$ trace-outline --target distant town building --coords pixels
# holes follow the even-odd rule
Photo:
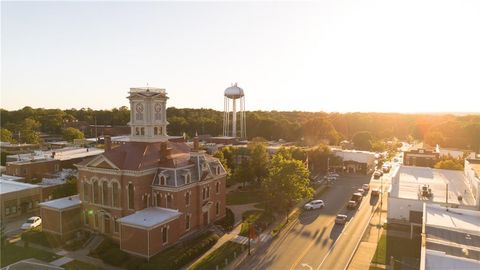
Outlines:
[[[479,250],[480,244],[480,211],[475,211],[463,209],[452,209],[437,205],[428,204],[424,204],[424,208],[421,253],[420,270],[455,269],[480,269],[480,254]]]
[[[105,153],[77,164],[79,197],[66,198],[41,205],[43,215],[48,218],[44,220],[44,227],[50,232],[65,238],[69,237],[77,230],[82,228],[98,232],[120,243],[120,247],[123,251],[139,256],[149,258],[168,247],[208,226],[225,216],[226,172],[219,160],[199,150],[198,140],[195,140],[193,149],[183,142],[183,138],[167,136],[167,127],[166,102],[168,98],[164,89],[154,88],[131,88],[129,95],[131,114],[131,135],[120,142],[114,148],[110,138],[105,137]],[[79,215],[81,222],[76,223],[77,227],[69,227],[68,232],[61,230],[63,222],[69,222],[63,214],[66,210],[67,216]]]
[[[399,166],[396,170],[392,178],[391,187],[388,197],[388,222],[393,223],[421,227],[423,212],[423,203],[432,204],[465,209],[479,209],[479,200],[473,196],[472,191],[469,186],[465,175],[462,171],[438,169],[434,169],[427,167]]]
[[[474,197],[476,201],[480,204],[480,163],[480,159],[466,159],[464,165],[464,173],[466,177],[467,183],[468,188],[471,190]],[[480,209],[480,205],[479,206],[479,211]]]
[[[364,151],[352,150],[340,149],[332,148],[332,152],[335,156],[339,157],[343,160],[341,169],[348,173],[359,173],[366,174],[372,172],[375,168],[376,164],[375,163],[376,158],[376,154],[372,152]]]
[[[429,167],[433,168],[440,156],[440,153],[434,148],[419,148],[415,149],[410,149],[409,151],[405,151],[403,155],[403,164],[407,166]]]

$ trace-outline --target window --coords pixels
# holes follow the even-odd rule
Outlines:
[[[102,184],[102,204],[105,205],[110,205],[109,201],[108,200],[108,183],[105,181],[103,181]]]
[[[119,222],[117,221],[117,217],[115,217],[114,220],[114,232],[117,233],[119,232]]]
[[[218,194],[220,190],[220,184],[218,181],[216,184],[216,193]]]
[[[190,205],[190,197],[191,195],[189,191],[187,193],[186,191],[185,198],[185,205],[188,206]]]
[[[104,218],[104,233],[109,234],[110,234],[110,217],[105,215]]]
[[[88,210],[85,210],[84,213],[84,223],[85,225],[89,225],[89,217]]]
[[[114,207],[120,207],[120,201],[119,194],[120,192],[119,187],[120,187],[118,183],[116,182],[112,182],[112,198],[113,202],[112,202]]]
[[[54,167],[55,172],[58,172],[59,170],[59,164],[55,164]]]
[[[220,168],[218,165],[216,168],[216,174],[219,175],[220,173]]]
[[[12,206],[11,209],[11,213],[14,214],[17,212],[17,206]]]
[[[88,202],[90,199],[90,184],[89,186],[88,182],[84,181],[83,184],[83,197],[84,201]]]
[[[95,180],[93,183],[93,193],[94,203],[95,203],[99,204],[100,202],[100,192],[99,181]]]
[[[136,136],[140,135],[139,129],[138,126],[135,130],[135,135],[138,135]]]
[[[188,172],[185,176],[185,183],[187,184],[191,183],[191,174],[189,173]]]
[[[166,177],[162,175],[161,177],[160,175],[160,185],[166,185]]]
[[[157,207],[161,207],[161,195],[160,193],[156,193],[156,205]]]
[[[208,185],[207,189],[207,193],[206,197],[209,198],[210,198],[210,188]]]
[[[128,208],[130,209],[134,209],[134,187],[132,183],[129,183],[128,186],[127,191],[128,189]]]
[[[154,127],[154,135],[158,135],[158,128],[156,127]]]
[[[145,135],[145,128],[142,127],[141,130],[141,134],[142,136]]]
[[[206,196],[206,192],[205,188],[202,188],[202,199],[205,200]]]
[[[162,230],[162,243],[165,244],[168,242],[168,227],[163,227]]]
[[[220,207],[220,203],[218,202],[216,202],[216,215],[218,216],[219,215]]]
[[[10,215],[10,207],[5,207],[5,215]]]
[[[168,196],[167,194],[167,207],[172,207],[173,205],[173,195],[169,194]]]
[[[97,212],[94,216],[94,227],[97,228],[99,227],[99,221],[98,214]]]
[[[189,230],[190,228],[190,214],[186,214],[185,219],[185,230]]]

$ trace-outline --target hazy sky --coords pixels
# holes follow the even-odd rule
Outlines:
[[[362,111],[435,112],[480,112],[480,0],[427,1],[357,1],[334,1],[312,2],[68,2],[1,2],[1,108],[16,109],[25,106],[52,108],[112,108],[129,104],[125,98],[130,87],[149,85],[166,88],[170,98],[168,106],[223,109],[223,90],[235,81],[246,91],[246,110]]]

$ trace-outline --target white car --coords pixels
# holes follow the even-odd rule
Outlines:
[[[347,217],[348,219],[347,215],[339,214],[338,214],[335,219],[335,223],[338,224],[345,224],[347,221]]]
[[[325,206],[325,202],[324,204],[323,200],[314,200],[310,202],[306,204],[305,204],[304,208],[307,210],[319,209],[324,207]]]
[[[362,187],[362,189],[366,190],[364,191],[369,191],[370,187],[369,188],[369,184],[363,184]]]
[[[339,174],[335,173],[329,173],[329,176],[334,177],[339,177]]]
[[[42,224],[42,220],[41,218],[37,216],[34,216],[27,219],[26,223],[22,224],[21,227],[22,230],[27,230],[35,228],[41,225]]]

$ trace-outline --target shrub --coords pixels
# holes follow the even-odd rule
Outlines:
[[[218,240],[218,235],[211,233],[206,233],[184,243],[180,245],[174,246],[164,251],[150,259],[150,261],[148,264],[144,264],[139,268],[143,270],[166,269],[179,269],[187,263],[193,260],[211,248]]]
[[[53,248],[58,247],[61,245],[61,241],[59,237],[54,235],[43,232],[42,232],[35,230],[31,230],[22,233],[21,237],[23,241],[33,243],[44,246]]]
[[[101,259],[106,263],[116,266],[120,266],[121,265],[129,258],[128,254],[122,251],[117,247],[115,247],[109,249],[105,252],[100,255]]]
[[[232,211],[228,208],[226,208],[226,216],[220,220],[216,221],[215,224],[222,227],[225,231],[230,231],[233,229],[234,223],[234,215]]]
[[[125,262],[125,267],[129,270],[138,270],[142,268],[143,264],[147,263],[146,262],[146,260],[142,258],[136,257],[130,257],[126,263]]]

